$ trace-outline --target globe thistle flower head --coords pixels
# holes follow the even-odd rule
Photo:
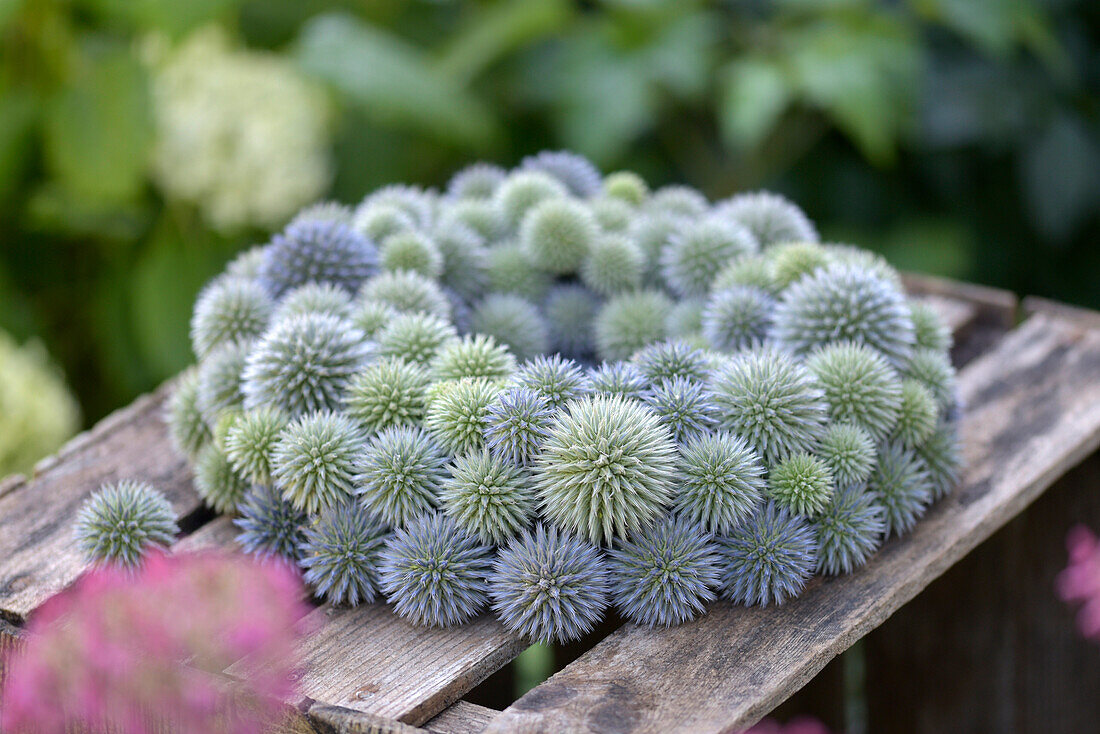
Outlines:
[[[237,342],[229,342],[216,347],[198,366],[198,378],[197,407],[207,425],[213,427],[221,414],[241,407],[244,401],[242,390],[242,376],[251,345]]]
[[[776,310],[771,336],[781,346],[798,355],[803,355],[818,347],[838,341],[852,341],[877,349],[896,369],[906,364],[912,354],[915,338],[910,309],[900,289],[870,269],[840,264],[818,269],[797,281],[784,291]]]
[[[673,508],[675,514],[701,526],[708,532],[726,535],[747,521],[762,505],[766,488],[763,462],[753,448],[742,437],[723,431],[699,435],[681,445],[678,475],[681,483],[676,493]]]
[[[608,297],[620,292],[637,289],[641,285],[646,266],[645,255],[635,243],[626,237],[618,235],[603,235],[593,240],[580,268],[580,279],[594,292]]]
[[[273,481],[294,508],[312,515],[337,506],[353,494],[355,472],[361,453],[363,438],[360,428],[345,414],[324,410],[303,415],[294,420],[283,430],[274,446],[271,459]]]
[[[893,284],[896,288],[904,290],[904,285],[900,275],[881,254],[852,245],[833,243],[824,243],[820,245],[825,249],[832,263],[852,266],[871,271],[881,278]]]
[[[664,380],[679,378],[704,384],[710,377],[710,363],[703,351],[692,346],[680,339],[671,339],[649,345],[639,350],[630,360],[638,366],[644,376],[654,385]]]
[[[543,307],[543,312],[547,321],[551,347],[554,351],[571,358],[585,358],[595,350],[593,326],[600,304],[599,299],[585,287],[574,284],[562,284],[554,287],[547,295]]]
[[[238,504],[243,498],[249,487],[249,483],[238,475],[222,450],[213,441],[205,446],[195,460],[193,484],[196,491],[205,504],[219,514],[230,514],[235,512]]]
[[[776,301],[766,292],[754,286],[733,286],[712,293],[707,300],[702,315],[702,333],[710,347],[720,351],[734,352],[763,344],[770,327]]]
[[[707,604],[716,598],[714,590],[719,584],[721,559],[712,537],[698,526],[679,518],[667,518],[643,534],[617,543],[609,553],[608,568],[611,581],[611,596],[616,606],[625,617],[636,624],[651,627],[669,627],[692,620],[703,613]]]
[[[925,511],[932,498],[932,483],[925,467],[914,452],[895,441],[889,441],[880,446],[878,462],[868,483],[868,491],[872,493],[877,504],[884,508],[884,537],[908,533]]]
[[[565,643],[579,638],[592,630],[602,617],[608,603],[608,580],[605,565],[596,547],[556,528],[540,525],[523,531],[501,550],[493,564],[490,591],[493,610],[507,629],[535,641]]]
[[[520,163],[520,170],[543,172],[560,181],[574,196],[585,198],[595,195],[602,186],[602,176],[594,164],[583,156],[573,152],[562,150],[556,151],[544,150],[535,155],[525,157]]]
[[[505,457],[482,449],[456,458],[450,468],[450,477],[444,481],[440,497],[445,513],[453,518],[458,527],[479,539],[482,543],[499,545],[527,526],[534,509],[534,500],[530,486],[530,477],[525,471]]]
[[[561,527],[597,543],[623,537],[648,527],[655,520],[671,497],[676,465],[676,446],[670,433],[653,412],[636,401],[599,395],[572,402],[569,409],[558,414],[536,463],[534,485],[539,497],[543,516]]]
[[[178,451],[194,459],[211,438],[210,430],[203,418],[198,406],[199,377],[197,367],[192,367],[182,373],[168,401],[164,417],[173,444]]]
[[[280,234],[275,235],[265,251],[258,278],[260,284],[272,298],[279,299],[289,290],[309,282],[330,283],[354,294],[363,282],[378,270],[378,253],[373,243],[347,225],[338,221],[309,220],[292,223]]]
[[[354,502],[345,501],[326,510],[312,523],[303,529],[303,538],[298,548],[299,564],[304,571],[303,578],[318,596],[335,605],[357,606],[360,602],[369,603],[374,601],[379,590],[379,564],[387,533],[385,526],[371,518],[367,511]]]
[[[660,341],[667,336],[666,321],[673,304],[666,295],[656,290],[641,290],[634,292],[618,294],[608,301],[600,310],[595,321],[595,341],[599,358],[610,361],[629,358],[638,350],[652,343]]]
[[[914,326],[915,346],[917,350],[928,349],[942,353],[948,353],[953,345],[953,337],[951,331],[943,321],[936,310],[926,302],[913,300],[909,302],[911,317]]]
[[[442,348],[458,340],[458,334],[454,326],[447,321],[436,316],[423,313],[406,313],[397,315],[385,325],[377,335],[378,352],[381,357],[392,357],[427,366],[434,360]]]
[[[853,423],[841,422],[829,423],[825,429],[815,452],[833,474],[837,486],[843,487],[866,482],[876,463],[877,455],[874,442],[870,434],[863,428]]]
[[[832,263],[828,252],[817,242],[785,242],[773,246],[766,252],[766,258],[771,270],[771,280],[779,290],[783,290],[807,275]]]
[[[710,383],[712,398],[716,406],[719,427],[745,437],[767,463],[773,464],[792,454],[812,449],[820,437],[826,423],[827,405],[822,387],[811,373],[784,353],[764,347],[742,353],[719,368]]]
[[[645,210],[651,213],[666,214],[690,220],[704,215],[710,207],[706,198],[698,191],[688,186],[680,185],[666,185],[656,190],[644,203]]]
[[[458,527],[452,518],[436,513],[429,513],[416,518],[410,525],[395,532],[387,541],[381,555],[380,584],[382,590],[398,615],[418,625],[428,627],[448,627],[467,621],[484,608],[488,600],[486,579],[491,566],[491,547],[479,544],[471,534]]]
[[[938,407],[931,391],[920,382],[911,378],[907,378],[901,382],[901,397],[897,421],[892,435],[904,446],[914,448],[924,444],[936,428],[938,417]]]
[[[603,190],[606,196],[621,200],[634,206],[641,205],[648,195],[649,191],[647,183],[638,174],[628,171],[620,171],[608,175],[603,182]]]
[[[600,235],[599,227],[589,208],[581,202],[564,198],[554,198],[540,203],[531,208],[523,218],[519,234],[519,242],[527,258],[535,267],[553,274],[563,275],[577,272],[592,246]]]
[[[519,466],[530,466],[549,433],[549,429],[554,413],[547,399],[536,391],[523,387],[512,387],[502,391],[489,406],[485,423],[484,436],[486,444],[493,455]]]
[[[750,232],[735,221],[708,217],[687,224],[670,237],[668,245],[661,251],[660,262],[662,276],[672,291],[682,296],[703,296],[709,291],[711,282],[719,270],[729,262],[754,253],[758,250],[758,244]]]
[[[443,273],[443,257],[433,241],[423,233],[413,230],[408,230],[388,235],[381,243],[379,250],[381,267],[387,271],[405,270],[415,272],[430,279],[438,279]]]
[[[643,398],[644,403],[657,415],[660,422],[668,428],[677,443],[682,443],[710,432],[716,424],[715,413],[716,409],[704,384],[700,382],[681,377],[660,380],[650,393]]]
[[[272,321],[281,321],[299,315],[314,313],[326,314],[342,319],[351,319],[353,308],[351,296],[344,290],[329,283],[307,283],[288,292],[280,302],[272,317]]]
[[[332,222],[338,222],[350,226],[354,219],[354,211],[349,207],[335,201],[323,201],[305,207],[298,212],[291,221],[295,223],[311,221]]]
[[[773,296],[779,293],[780,289],[774,279],[772,266],[770,260],[762,255],[754,255],[737,259],[728,263],[719,270],[711,283],[711,292],[715,293],[733,287],[744,286],[756,288]]]
[[[380,203],[374,203],[367,206],[361,205],[356,209],[351,227],[373,242],[377,243],[392,235],[402,232],[415,230],[417,226],[415,219],[404,209],[394,204]]]
[[[509,242],[492,248],[488,251],[487,274],[489,291],[494,292],[515,294],[533,302],[539,302],[545,297],[552,283],[552,278],[548,273],[534,266],[523,249],[518,244]]]
[[[254,280],[258,279],[260,271],[265,255],[266,245],[255,245],[241,252],[227,264],[225,272],[226,276],[248,280]]]
[[[440,283],[466,300],[472,300],[484,292],[487,286],[489,253],[484,244],[483,236],[467,225],[452,217],[433,230],[433,240],[441,258],[441,273],[439,278]]]
[[[928,388],[942,410],[948,410],[957,402],[956,372],[946,353],[928,349],[917,349],[903,371],[906,377],[913,378]]]
[[[885,527],[883,507],[875,502],[873,496],[865,490],[864,485],[851,485],[839,491],[835,495],[816,518],[813,524],[817,539],[819,552],[817,570],[832,575],[847,574],[864,565],[881,543]]]
[[[505,170],[499,166],[487,163],[479,162],[470,165],[456,172],[449,180],[446,189],[447,196],[452,199],[482,199],[491,198],[497,188],[507,175]]]
[[[228,427],[222,444],[226,457],[236,474],[247,481],[257,484],[269,484],[271,476],[271,459],[274,446],[279,436],[289,421],[285,414],[276,408],[265,406],[242,412]]]
[[[817,515],[831,499],[834,492],[834,478],[827,464],[819,458],[809,453],[799,452],[787,457],[771,468],[768,479],[768,495],[779,508],[787,510],[793,514],[809,517]]]
[[[588,205],[600,229],[605,233],[623,236],[627,234],[636,214],[635,208],[623,200],[612,197],[602,196],[589,201]]]
[[[614,361],[604,363],[590,371],[589,375],[594,393],[610,396],[619,396],[627,399],[644,400],[650,391],[650,382],[638,366],[632,363],[623,361]]]
[[[359,301],[352,306],[349,316],[349,321],[369,339],[376,339],[383,328],[400,315],[392,306],[381,302],[373,301]]]
[[[882,355],[870,347],[857,343],[842,341],[819,348],[809,355],[804,364],[823,388],[831,418],[836,421],[853,423],[867,430],[875,440],[880,440],[889,434],[897,422],[901,403],[902,385],[899,376]]]
[[[515,369],[515,358],[507,347],[499,343],[491,336],[480,334],[471,334],[443,344],[430,366],[432,379],[436,381],[455,380],[466,378],[485,378],[491,380],[499,380],[509,378]]]
[[[494,203],[503,216],[507,229],[513,232],[517,231],[528,212],[542,202],[568,197],[568,189],[554,177],[541,171],[518,171],[510,174],[498,186],[494,194]]]
[[[384,271],[364,283],[359,295],[362,300],[382,302],[403,313],[423,312],[449,321],[451,315],[451,305],[438,283],[419,273],[410,270]]]
[[[420,428],[408,426],[394,426],[381,431],[365,448],[356,466],[355,489],[361,505],[375,518],[393,528],[403,527],[419,515],[432,511],[438,504],[438,495],[446,474],[447,453],[433,438]]]
[[[471,316],[471,331],[494,338],[503,346],[508,348],[518,360],[530,359],[549,350],[549,330],[544,318],[537,307],[519,296],[511,294],[490,294],[477,304]]]
[[[396,207],[407,215],[417,228],[424,228],[431,224],[437,203],[437,196],[434,192],[425,190],[419,187],[401,184],[391,184],[379,188],[366,196],[359,206],[359,210],[368,210],[373,207],[386,206]]]
[[[700,298],[691,298],[677,301],[670,310],[666,320],[666,331],[671,338],[687,341],[699,337],[702,333],[702,319],[707,300]]]
[[[737,221],[750,230],[762,247],[766,248],[778,243],[791,242],[819,242],[819,236],[813,225],[800,208],[784,197],[770,192],[755,192],[737,195],[717,204],[715,208],[717,214]]]
[[[590,395],[593,391],[591,380],[584,370],[574,361],[556,354],[549,356],[539,355],[520,366],[510,379],[513,385],[529,389],[546,399],[550,409],[556,411],[564,407],[571,401]]]
[[[201,291],[196,301],[190,327],[190,336],[194,352],[200,360],[206,357],[219,345],[234,342],[245,343],[262,335],[271,316],[273,305],[266,292],[254,281],[237,277],[224,276],[215,279]]]
[[[481,448],[484,444],[484,433],[489,421],[489,408],[503,389],[498,383],[486,378],[463,378],[450,384],[430,401],[425,423],[432,436],[449,452],[455,455],[466,453]]]
[[[145,482],[121,481],[102,486],[85,501],[78,512],[75,524],[75,533],[78,544],[87,562],[97,564],[115,564],[131,568],[137,566],[148,551],[155,547],[165,548],[170,545],[178,531],[172,506],[163,494]]]
[[[441,228],[453,229],[459,227],[476,235],[486,245],[497,243],[508,234],[508,224],[495,198],[486,200],[467,199],[451,203],[446,209],[436,230],[437,238],[441,233]]]
[[[342,406],[349,379],[374,356],[374,344],[349,322],[327,314],[304,314],[275,323],[248,355],[242,376],[245,409],[267,406],[278,408],[292,418],[317,410],[337,409]]]
[[[414,426],[422,423],[426,410],[425,394],[430,381],[427,369],[422,365],[396,357],[384,357],[368,365],[351,379],[346,402],[347,413],[370,435],[392,426],[403,425]]]
[[[279,491],[267,485],[256,485],[246,494],[239,505],[240,516],[232,521],[240,531],[235,539],[245,552],[263,557],[274,556],[297,562],[300,545],[304,539],[303,527],[307,521],[306,514],[296,509],[282,497]]]
[[[962,468],[962,460],[957,425],[951,421],[941,420],[936,428],[924,443],[915,450],[921,468],[928,476],[933,500],[941,499],[957,486]]]
[[[781,604],[788,599],[798,595],[817,567],[818,547],[814,531],[805,520],[777,507],[774,503],[768,503],[729,536],[718,540],[723,564],[720,582],[722,596],[734,602],[749,605]]]

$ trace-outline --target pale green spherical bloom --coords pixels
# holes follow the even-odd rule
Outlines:
[[[595,338],[598,355],[601,359],[611,361],[628,358],[644,346],[664,339],[667,335],[666,322],[673,304],[667,296],[657,290],[641,290],[617,295],[606,303],[600,311],[595,321]]]
[[[600,232],[599,227],[590,210],[580,202],[559,198],[542,202],[532,208],[523,218],[518,240],[529,260],[538,268],[559,275],[577,272]]]

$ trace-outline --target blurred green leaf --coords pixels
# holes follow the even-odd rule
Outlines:
[[[0,0],[0,30],[3,30],[6,25],[24,5],[25,0]]]
[[[478,150],[486,148],[500,134],[496,122],[489,109],[465,89],[446,78],[431,66],[422,51],[383,30],[368,25],[347,14],[335,13],[315,17],[304,26],[295,48],[295,55],[305,70],[333,86],[373,119],[387,124],[412,126],[436,139]]]
[[[719,119],[724,137],[728,144],[736,148],[747,149],[760,145],[789,104],[791,97],[791,90],[782,70],[776,65],[761,59],[748,58],[742,61],[733,61],[723,71],[720,81]]]
[[[1073,232],[1087,216],[1094,214],[1100,201],[1100,146],[1080,120],[1063,112],[1053,118],[1042,133],[1033,137],[1023,153],[1020,170],[1026,202],[1035,226],[1046,235],[1057,240],[1063,239]]]
[[[26,223],[29,230],[76,237],[92,237],[98,242],[133,242],[148,232],[150,214],[146,202],[139,199],[122,202],[104,201],[97,198],[82,197],[56,181],[48,181],[33,189],[27,199],[26,210]]]
[[[149,153],[154,134],[146,75],[139,63],[126,50],[117,50],[97,59],[89,59],[76,78],[58,92],[46,107],[44,131],[46,160],[51,173],[75,196],[97,203],[119,203],[135,197],[143,188]]]
[[[687,97],[699,96],[706,91],[717,52],[716,45],[720,23],[711,13],[703,12],[680,13],[663,25],[651,42],[641,49],[638,63],[642,65],[650,78],[678,94]]]
[[[33,94],[25,90],[12,90],[0,89],[0,203],[4,202],[16,189],[29,156],[29,140],[34,126],[37,120],[38,102]]]
[[[241,4],[242,0],[87,0],[88,4],[101,13],[143,30],[157,30],[175,36],[180,36],[219,17],[223,17]]]
[[[1023,40],[1035,45],[1033,50],[1051,52],[1053,40],[1046,22],[1035,2],[1024,0],[910,0],[911,7],[924,19],[947,26],[996,57],[1004,58],[1011,52],[1016,42]]]

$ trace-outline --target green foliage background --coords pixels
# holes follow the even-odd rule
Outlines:
[[[573,148],[606,169],[633,168],[655,183],[686,181],[714,197],[763,186],[783,191],[802,204],[828,237],[880,249],[902,268],[934,272],[1099,307],[1100,165],[1100,7],[1088,0],[743,0],[709,3],[680,0],[434,0],[0,0],[0,327],[22,339],[38,334],[65,370],[90,422],[156,384],[189,362],[187,324],[194,293],[235,250],[266,237],[262,231],[214,231],[192,206],[166,197],[150,178],[150,158],[157,141],[149,72],[141,51],[151,36],[170,43],[212,23],[224,27],[238,47],[272,51],[329,89],[333,108],[331,197],[352,203],[378,185],[398,180],[440,186],[455,168],[480,157],[509,165],[542,148]]]

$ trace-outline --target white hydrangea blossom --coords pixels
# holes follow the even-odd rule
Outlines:
[[[209,28],[198,31],[173,50],[149,55],[158,57],[154,66],[153,96],[158,136],[153,157],[153,176],[167,197],[194,203],[214,227],[224,230],[245,226],[275,227],[285,222],[296,210],[322,196],[333,174],[328,145],[328,105],[323,92],[276,54],[236,49],[221,29]]]

